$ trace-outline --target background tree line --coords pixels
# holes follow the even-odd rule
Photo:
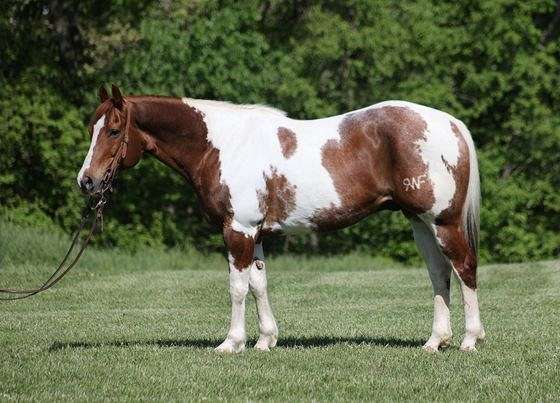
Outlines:
[[[96,91],[101,83],[117,83],[127,94],[149,93],[226,100],[243,103],[264,103],[284,109],[294,118],[324,117],[390,99],[403,99],[445,110],[464,120],[471,130],[480,153],[483,193],[481,252],[485,261],[509,261],[558,257],[560,250],[560,2],[549,0],[428,0],[408,1],[386,0],[264,0],[225,1],[211,0],[103,0],[84,2],[61,0],[4,1],[0,24],[0,201],[2,214],[21,222],[56,224],[68,230],[77,222],[83,201],[74,179],[90,144],[85,125],[97,104]],[[134,249],[135,245],[192,246],[206,251],[221,248],[221,237],[203,221],[190,188],[176,175],[150,157],[122,176],[99,243]],[[342,231],[313,238],[308,235],[274,238],[268,248],[296,253],[340,253],[357,250],[410,262],[418,257],[408,224],[400,213],[383,212]]]

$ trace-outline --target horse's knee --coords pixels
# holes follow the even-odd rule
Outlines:
[[[247,269],[243,271],[230,271],[230,295],[233,302],[242,302],[245,298],[248,292],[249,288],[249,274]]]
[[[254,296],[258,298],[266,296],[267,292],[267,283],[266,274],[263,269],[258,269],[256,263],[250,270],[250,274],[249,283],[250,289]]]
[[[245,298],[247,294],[248,290],[248,285],[241,282],[234,282],[230,284],[230,294],[232,301],[237,302],[242,302]]]

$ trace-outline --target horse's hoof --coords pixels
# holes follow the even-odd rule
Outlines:
[[[231,354],[240,353],[244,351],[245,349],[245,344],[243,343],[237,343],[231,340],[227,339],[221,344],[215,348],[215,351],[221,353],[226,353]]]
[[[450,334],[448,335],[440,336],[436,336],[432,335],[428,341],[424,344],[423,349],[428,352],[433,353],[437,353],[441,349],[445,349],[449,347],[452,339]]]
[[[274,335],[266,336],[261,335],[258,340],[254,347],[256,349],[262,351],[270,351],[270,348],[272,348],[276,346],[277,342],[277,336]]]
[[[462,342],[460,347],[460,351],[467,352],[475,352],[477,351],[476,346],[476,344],[482,344],[484,341],[485,335],[484,330],[477,335],[467,334],[464,338]]]
[[[439,345],[440,349],[446,349],[450,347],[451,343],[451,338],[447,338],[449,339],[442,340]]]
[[[460,351],[465,352],[475,352],[477,351],[476,346],[476,338],[472,339],[470,338],[466,339],[461,343],[460,350]]]
[[[257,350],[261,351],[266,352],[270,351],[268,344],[261,344],[258,342],[257,342],[254,347]]]
[[[438,346],[432,345],[427,343],[421,348],[425,351],[429,353],[439,353]]]

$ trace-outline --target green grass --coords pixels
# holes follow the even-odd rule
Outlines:
[[[285,256],[268,260],[270,295],[280,331],[279,346],[267,354],[250,349],[241,355],[219,355],[212,350],[226,335],[229,318],[227,268],[219,255],[206,257],[193,253],[148,250],[137,256],[89,249],[81,264],[53,289],[29,300],[0,304],[0,399],[69,400],[109,400],[340,400],[557,400],[560,392],[560,261],[488,266],[480,268],[480,299],[488,339],[477,353],[467,354],[457,351],[464,327],[457,286],[453,290],[452,316],[455,336],[453,346],[440,354],[426,354],[420,347],[430,333],[432,311],[431,290],[425,269],[409,268],[357,255],[335,258],[305,259]],[[24,228],[0,220],[0,286],[34,286],[51,271],[67,245],[67,238],[54,233]],[[254,344],[258,331],[254,303],[251,297],[247,303],[248,334]]]

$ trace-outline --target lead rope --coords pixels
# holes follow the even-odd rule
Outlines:
[[[0,297],[0,300],[18,300],[27,298],[47,290],[56,284],[76,265],[89,243],[97,227],[98,221],[103,228],[103,210],[108,201],[106,196],[114,191],[112,185],[117,173],[119,164],[126,156],[128,141],[128,134],[126,129],[125,134],[117,152],[114,157],[101,183],[99,192],[89,198],[85,214],[82,214],[82,220],[75,234],[68,250],[61,262],[51,276],[39,287],[32,289],[24,289],[0,288],[0,294],[9,294],[10,296]],[[80,249],[70,264],[66,267],[64,267],[66,263],[77,243],[81,233],[94,210],[95,214],[91,227]]]
[[[0,300],[15,300],[27,298],[34,295],[47,290],[53,286],[61,280],[69,270],[73,268],[76,264],[86,248],[97,226],[97,219],[94,219],[90,230],[78,253],[67,267],[64,267],[68,259],[75,247],[82,231],[86,223],[92,214],[90,213],[84,216],[80,225],[73,238],[71,245],[63,259],[51,276],[39,287],[32,289],[24,289],[2,288],[0,289],[0,293],[13,295],[5,297],[0,297]]]

